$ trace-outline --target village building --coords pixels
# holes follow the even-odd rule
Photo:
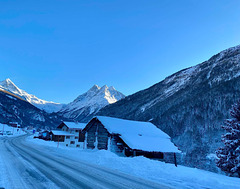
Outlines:
[[[176,153],[180,152],[176,146],[171,142],[171,138],[165,133],[150,122],[145,122],[125,120],[111,117],[97,116],[92,119],[86,126],[83,131],[85,134],[85,147],[91,149],[102,149],[109,150],[116,153],[120,155],[129,156],[137,156],[141,155],[146,157],[151,158],[162,160],[166,162],[176,163]]]
[[[71,147],[79,147],[83,148],[84,144],[85,135],[82,132],[82,131],[86,125],[86,123],[70,122],[63,122],[56,128],[59,130],[55,130],[51,131],[52,139],[54,141],[58,142],[63,142],[63,145]]]
[[[41,139],[46,140],[50,140],[51,139],[50,135],[50,131],[48,130],[42,130],[44,131],[39,131],[39,135],[38,138]]]
[[[52,130],[50,133],[51,139],[52,141],[59,142],[64,142],[66,146],[69,146],[70,143],[69,143],[72,139],[74,142],[74,137],[75,135],[65,131],[57,130]]]
[[[8,125],[15,128],[20,128],[21,127],[19,123],[17,122],[9,122]]]

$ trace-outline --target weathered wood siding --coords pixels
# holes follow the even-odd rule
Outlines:
[[[80,130],[79,133],[78,143],[79,142],[84,142],[85,138],[85,133],[84,132]]]
[[[66,127],[65,123],[63,121],[57,128],[57,129],[61,129],[61,131],[64,126]]]
[[[108,137],[110,137],[110,136],[108,132],[100,122],[98,124],[97,130],[98,128],[97,132],[98,146],[97,145],[98,149],[103,149],[107,150],[108,148]]]
[[[63,125],[61,129],[63,131],[68,131],[69,130],[67,126],[65,125]]]
[[[125,156],[125,154],[124,149],[128,147],[127,146],[121,138],[117,135],[112,135],[111,142],[111,149],[110,149],[111,151],[116,153],[121,156]]]
[[[95,144],[96,134],[95,136],[97,129],[97,122],[93,121],[95,122],[91,122],[88,124],[90,124],[88,129],[87,132],[87,148],[93,149],[95,148]]]
[[[174,165],[175,161],[174,154],[173,152],[165,152],[164,155],[164,162],[169,163],[173,163]],[[175,153],[176,158],[176,162],[180,162],[181,157],[180,153]]]
[[[110,137],[110,136],[108,132],[104,127],[98,120],[94,119],[88,124],[87,134],[87,148],[94,149],[96,147],[95,145],[97,144],[97,148],[99,149],[103,149],[107,150],[108,148],[108,137]],[[96,136],[97,138],[97,143],[96,141]]]

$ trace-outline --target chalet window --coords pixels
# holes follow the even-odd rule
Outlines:
[[[70,136],[66,136],[66,139],[70,139]]]
[[[77,132],[78,132],[78,130],[74,131]]]
[[[79,138],[75,136],[75,139],[77,139]]]
[[[68,146],[68,144],[65,145]]]
[[[80,147],[80,145],[76,145],[76,147]]]
[[[70,144],[75,144],[75,141],[71,141]]]

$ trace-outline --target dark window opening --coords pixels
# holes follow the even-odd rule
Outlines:
[[[85,135],[84,134],[80,132],[79,134],[79,138],[78,142],[84,142],[85,138]]]

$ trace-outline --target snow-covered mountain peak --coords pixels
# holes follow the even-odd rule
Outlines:
[[[102,87],[99,87],[99,86],[95,84],[96,85],[94,85],[87,91],[95,91],[100,89]]]
[[[3,81],[0,82],[0,88],[7,91],[12,93],[27,101],[35,106],[40,109],[44,110],[49,113],[56,112],[60,110],[63,106],[62,104],[51,102],[52,101],[47,101],[37,98],[35,95],[29,94],[23,90],[19,88],[8,78]]]
[[[8,78],[4,80],[7,84],[8,83],[15,84],[9,79],[11,78]]]
[[[121,99],[125,97],[122,93],[118,92],[114,87],[109,87],[106,85],[99,87],[98,85],[94,85],[93,87],[89,89],[86,93],[84,93],[76,98],[74,101],[70,103],[65,107],[60,110],[60,112],[64,117],[68,118],[72,118],[76,119],[84,112],[85,116],[87,116],[95,112],[95,113],[99,111],[101,108],[106,106],[106,105],[114,103]]]
[[[7,85],[16,85],[8,78],[6,79],[0,83],[4,84],[5,83]]]
[[[103,92],[103,93],[108,91],[109,89],[107,85],[105,85],[103,86],[98,90],[102,92]]]
[[[6,80],[5,78],[5,80],[0,82],[0,87],[5,90],[5,89],[9,89],[7,90],[15,93],[17,93],[22,94],[22,90],[17,87],[8,77]]]
[[[113,91],[116,90],[112,85],[111,87],[110,85],[109,90]]]

